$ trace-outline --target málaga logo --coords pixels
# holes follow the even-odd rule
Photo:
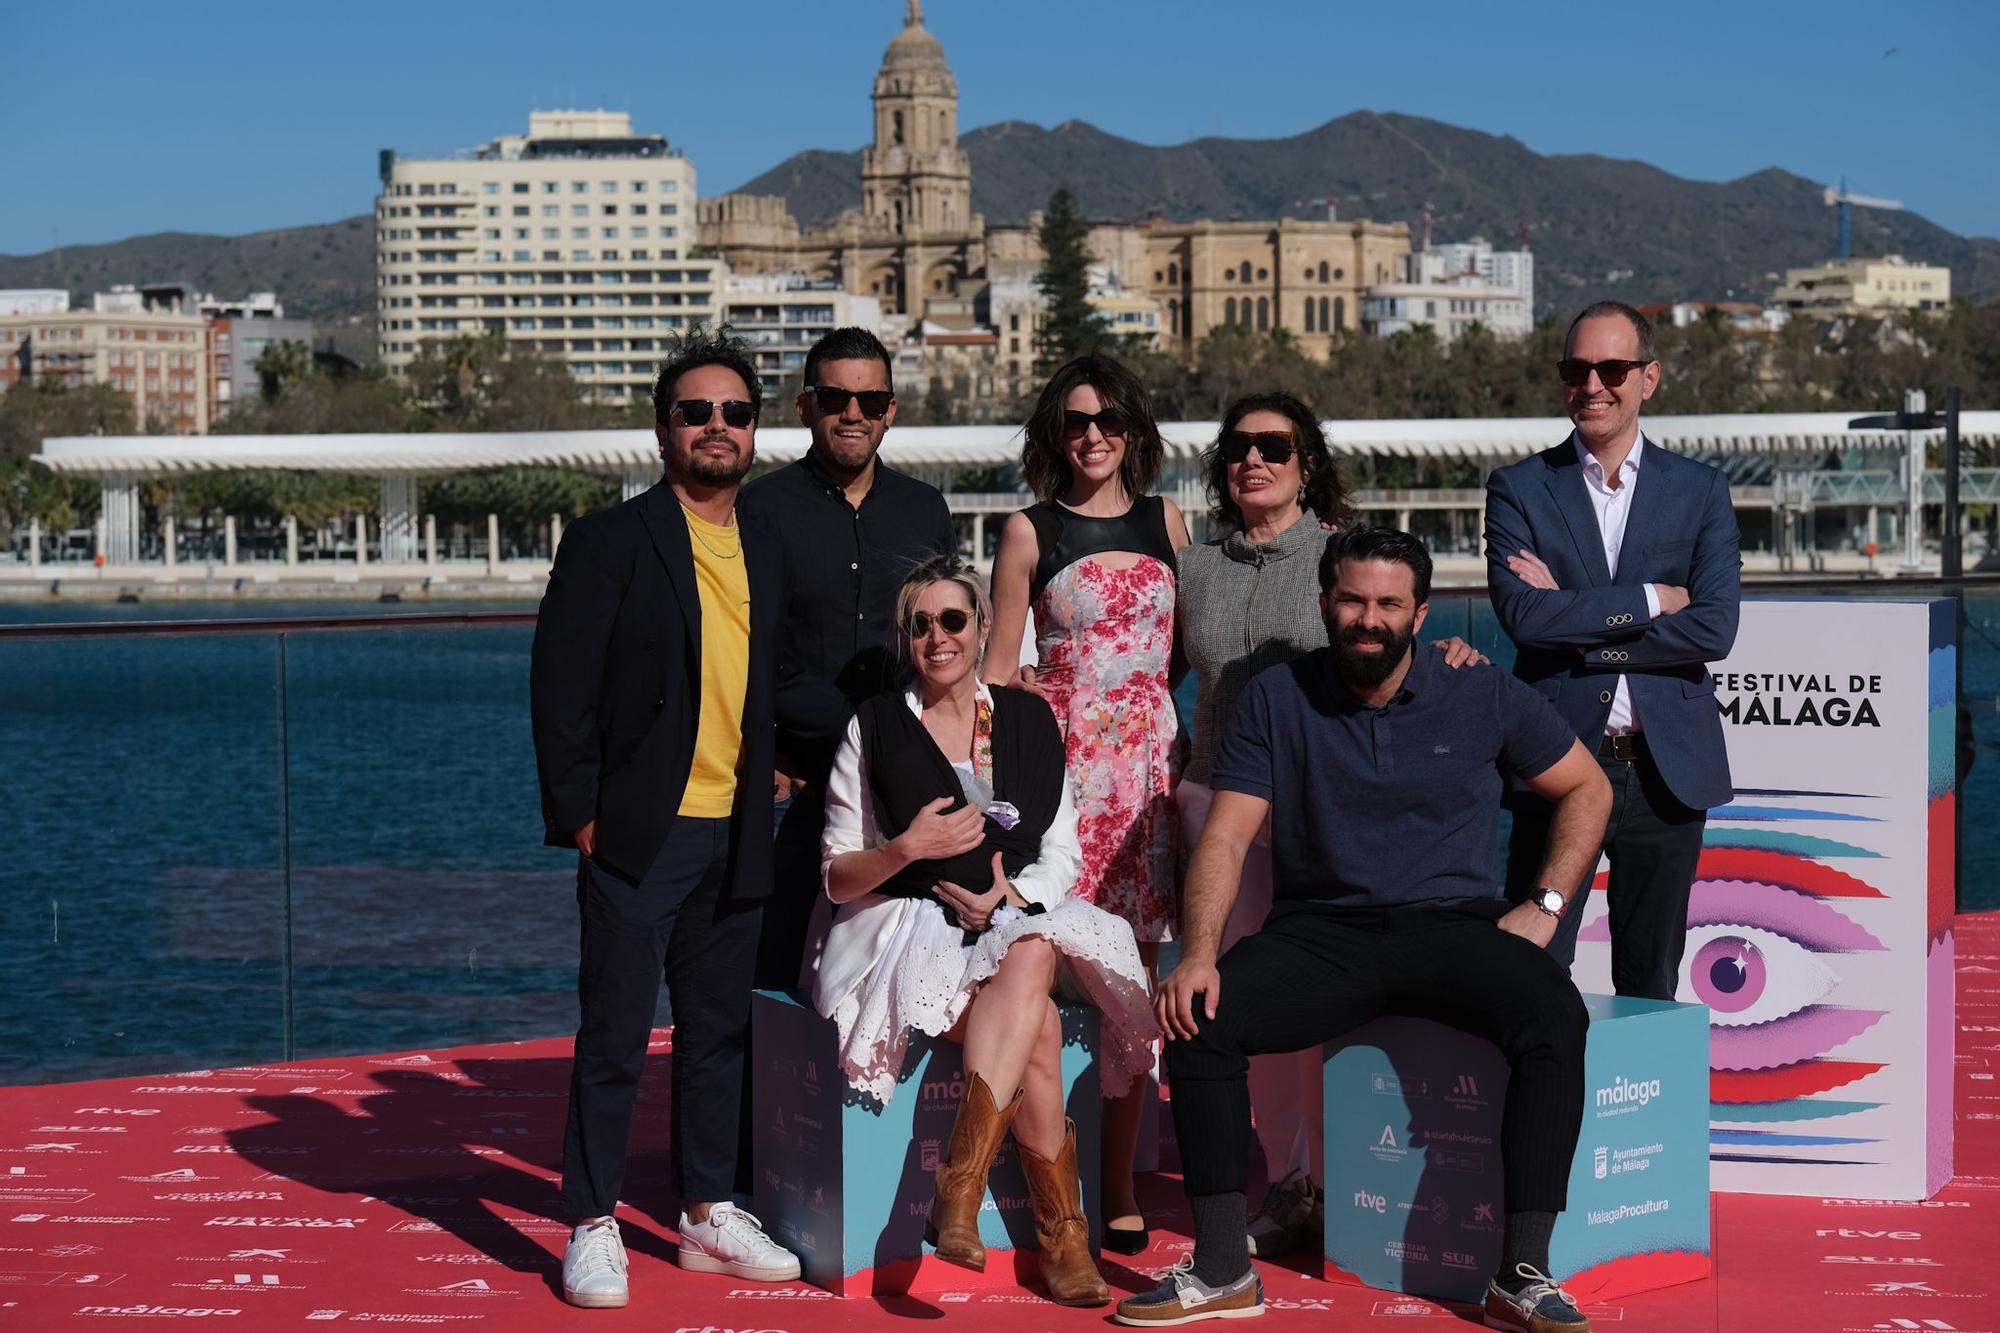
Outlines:
[[[1617,1076],[1612,1086],[1595,1090],[1595,1105],[1600,1108],[1634,1105],[1642,1107],[1661,1095],[1662,1085],[1659,1079],[1632,1081],[1621,1076]]]

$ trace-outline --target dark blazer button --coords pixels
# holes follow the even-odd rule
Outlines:
[[[654,706],[657,712],[664,709],[664,698],[660,698],[655,701]]]
[[[1610,703],[1613,698],[1613,693],[1607,690],[1600,693],[1599,699],[1600,703]]]

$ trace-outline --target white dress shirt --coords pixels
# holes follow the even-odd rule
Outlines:
[[[1588,495],[1596,517],[1609,572],[1615,579],[1644,451],[1643,434],[1635,431],[1635,439],[1618,469],[1619,485],[1614,489],[1609,485],[1603,466],[1573,433],[1572,440],[1580,461]],[[1641,731],[1642,727],[1624,674],[1617,677],[1605,730],[1607,734]],[[1643,586],[1650,618],[1660,615],[1658,595],[1651,582]]]

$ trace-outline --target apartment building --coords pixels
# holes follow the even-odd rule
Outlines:
[[[733,334],[748,344],[763,384],[766,404],[788,402],[799,389],[806,355],[813,343],[836,327],[858,326],[882,334],[884,319],[881,301],[874,296],[848,293],[835,281],[799,273],[726,276],[721,297],[723,320]]]
[[[1901,310],[1942,310],[1950,303],[1950,268],[1918,263],[1893,254],[1879,257],[1839,258],[1814,267],[1788,270],[1784,284],[1773,295],[1773,304],[1788,310],[1818,317],[1880,315]]]
[[[1475,237],[1468,241],[1432,244],[1410,254],[1405,267],[1406,283],[1428,285],[1448,284],[1464,288],[1487,288],[1492,293],[1511,293],[1517,300],[1510,302],[1495,294],[1482,295],[1477,301],[1483,308],[1482,320],[1490,331],[1501,337],[1523,336],[1531,331],[1534,302],[1533,253],[1527,250],[1497,251],[1484,237]],[[1458,298],[1462,304],[1467,298],[1463,293]]]
[[[617,400],[648,392],[668,334],[691,324],[717,320],[722,263],[696,257],[696,178],[693,166],[661,136],[637,134],[627,114],[599,110],[533,112],[525,136],[502,136],[460,158],[405,159],[386,149],[379,160],[382,191],[376,202],[379,350],[391,373],[403,374],[425,344],[490,333],[565,364],[587,397]]]
[[[0,316],[25,314],[66,312],[70,307],[70,295],[66,289],[0,289]]]
[[[113,385],[133,398],[138,428],[158,427],[180,434],[206,433],[213,413],[209,390],[209,321],[197,312],[123,307],[115,301],[110,309],[33,311],[0,316],[0,392],[21,380],[55,379],[72,388],[97,383]]]
[[[1530,327],[1525,308],[1516,292],[1490,287],[1475,278],[1451,281],[1387,283],[1370,287],[1362,302],[1362,330],[1369,335],[1385,337],[1423,325],[1431,328],[1440,342],[1450,343],[1476,325],[1500,336],[1517,336]]]

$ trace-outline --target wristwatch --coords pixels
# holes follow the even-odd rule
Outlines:
[[[1528,899],[1539,911],[1552,918],[1560,919],[1569,901],[1559,890],[1543,887]]]

